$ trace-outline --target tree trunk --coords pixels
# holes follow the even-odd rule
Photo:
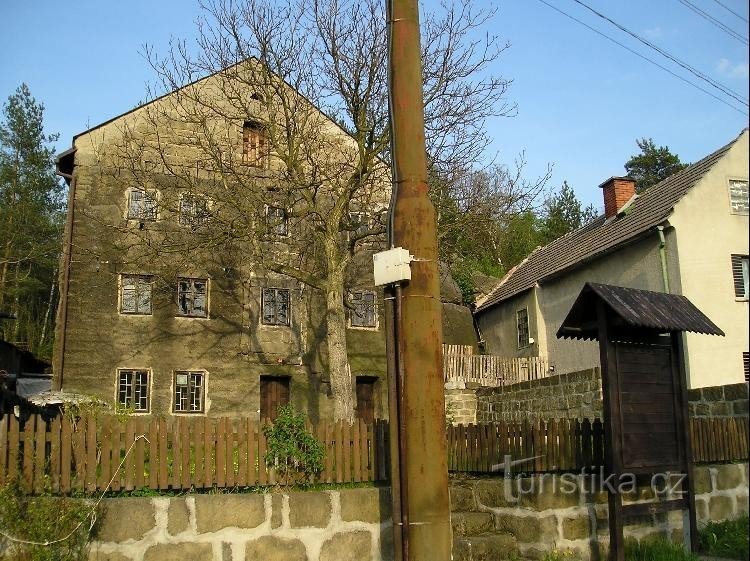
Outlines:
[[[328,350],[328,363],[331,387],[334,400],[334,420],[345,420],[351,423],[354,419],[354,388],[348,360],[346,337],[346,318],[343,300],[343,274],[341,278],[333,277],[329,281],[326,297],[327,310],[326,315],[326,339]]]
[[[51,284],[48,301],[44,318],[40,337],[38,345],[38,349],[42,347],[46,339],[47,327],[48,325],[54,298],[55,288],[57,282],[58,272],[57,267],[52,274]]]

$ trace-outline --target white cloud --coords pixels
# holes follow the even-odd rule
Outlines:
[[[655,39],[659,38],[663,36],[663,32],[661,28],[657,26],[657,27],[646,29],[643,32],[646,37],[650,39]]]
[[[729,60],[725,58],[721,58],[716,65],[716,70],[723,75],[733,78],[740,78],[747,79],[750,74],[749,67],[747,62],[733,63]]]

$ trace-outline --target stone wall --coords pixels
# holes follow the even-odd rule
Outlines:
[[[461,424],[465,425],[477,423],[477,406],[478,398],[476,389],[468,388],[462,388],[448,389],[448,384],[446,384],[445,397],[446,421],[450,424],[456,425]]]
[[[696,417],[748,416],[748,383],[738,383],[721,386],[698,388],[689,391],[690,415]]]
[[[477,390],[477,422],[519,422],[524,420],[562,418],[589,418],[602,417],[601,377],[599,368],[595,368],[496,388],[481,388]]]
[[[387,561],[392,559],[391,505],[389,489],[362,488],[337,491],[253,494],[199,495],[169,498],[117,498],[104,501],[104,512],[95,542],[90,551],[90,561]]]
[[[481,561],[519,556],[536,560],[549,550],[573,550],[582,560],[606,560],[609,540],[607,494],[599,490],[593,477],[567,474],[567,483],[549,474],[505,480],[497,478],[455,480],[451,487],[452,524],[454,535],[454,561]],[[748,470],[747,463],[696,467],[696,507],[699,527],[710,520],[732,519],[748,512]],[[626,519],[625,535],[639,540],[666,537],[676,542],[683,542],[683,512],[670,512]],[[657,494],[647,485],[625,495],[624,503],[652,502]]]

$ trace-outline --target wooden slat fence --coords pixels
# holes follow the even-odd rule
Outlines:
[[[258,422],[246,419],[130,417],[125,421],[115,417],[85,417],[74,422],[65,417],[47,421],[35,415],[22,424],[13,416],[0,417],[0,485],[18,477],[33,491],[42,492],[48,484],[55,493],[135,490],[145,488],[157,490],[177,490],[244,487],[277,483],[274,472],[265,468],[266,439]],[[603,464],[604,436],[600,420],[560,420],[449,426],[447,433],[448,468],[454,472],[503,472],[506,455],[514,462],[513,473],[530,472],[579,471],[583,468],[596,469]],[[350,426],[346,423],[324,422],[309,427],[325,448],[325,467],[319,481],[325,483],[344,483],[388,480],[389,474],[388,423],[381,420],[371,424],[359,421]],[[695,461],[700,463],[748,460],[748,418],[691,418],[691,435]]]
[[[536,357],[507,358],[491,355],[476,355],[464,353],[443,353],[443,365],[445,382],[460,381],[467,383],[475,383],[485,387],[496,387],[543,378],[550,375],[548,361],[544,358]]]
[[[243,487],[276,484],[276,474],[265,466],[266,439],[260,423],[246,419],[130,417],[126,420],[107,416],[78,418],[75,422],[65,416],[46,421],[40,416],[32,416],[22,424],[12,415],[0,417],[0,484],[18,478],[33,492],[42,492],[48,484],[55,493],[111,491],[130,491],[138,489],[176,490]],[[346,423],[324,422],[308,427],[325,446],[325,468],[318,481],[325,483],[346,483],[384,480],[388,478],[388,427],[384,420],[368,424],[361,420],[350,426]]]
[[[495,471],[503,473],[506,456],[510,456],[511,461],[529,460],[512,466],[513,473],[529,472],[579,471],[583,468],[596,469],[603,465],[604,443],[604,434],[601,421],[561,419],[519,423],[505,423],[451,426],[448,430],[448,461],[449,471],[486,473]],[[724,418],[691,418],[690,423],[694,463],[715,463],[748,460],[748,419],[744,417],[728,417]]]

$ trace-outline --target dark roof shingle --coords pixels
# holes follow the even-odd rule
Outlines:
[[[669,177],[647,190],[633,201],[624,213],[608,219],[601,216],[577,230],[569,233],[534,251],[522,262],[508,273],[485,298],[477,302],[477,313],[487,309],[506,299],[531,288],[537,283],[599,257],[626,243],[633,241],[667,219],[676,203],[720,160],[746,130],[746,128],[736,139],[692,165]]]

